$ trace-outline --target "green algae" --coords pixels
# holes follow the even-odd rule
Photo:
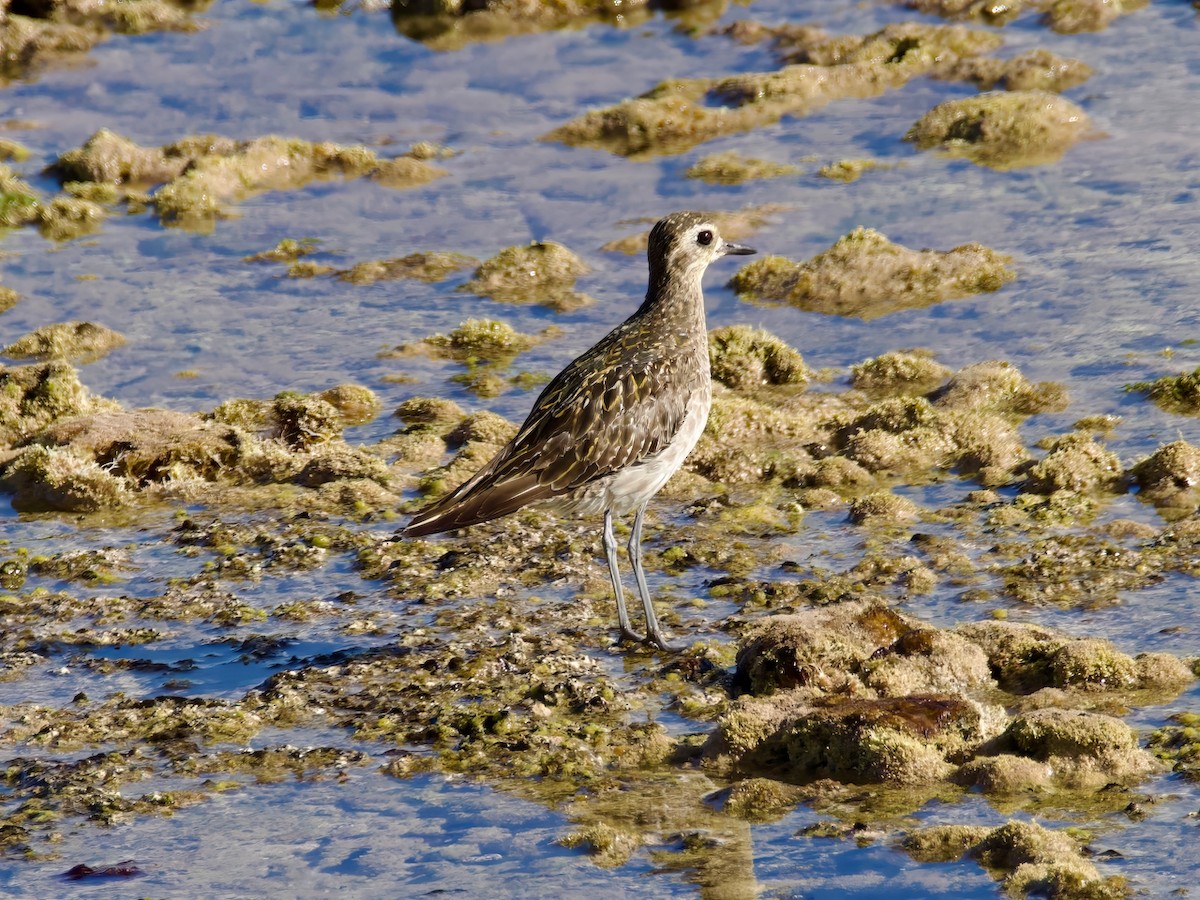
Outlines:
[[[1044,90],[1010,90],[943,102],[928,112],[904,136],[921,150],[938,148],[981,165],[1000,170],[1047,164],[1058,161],[1070,147],[1085,136],[1090,126],[1088,117],[1080,107],[1065,98]]]
[[[537,303],[559,312],[570,311],[592,302],[591,297],[573,290],[576,278],[590,271],[589,267],[575,254],[563,245],[550,241],[535,241],[526,246],[509,247],[477,266],[471,280],[458,289],[506,303]]]
[[[55,360],[68,360],[76,362],[95,362],[126,343],[124,336],[101,325],[89,322],[65,322],[42,327],[3,348],[0,352],[9,357],[20,359]]]
[[[742,299],[755,302],[787,303],[809,311],[871,319],[902,309],[921,308],[983,292],[994,292],[1016,276],[1008,266],[1012,258],[977,244],[967,244],[945,252],[929,250],[915,251],[889,241],[883,234],[860,227],[805,264],[772,255],[742,267],[728,284]]]
[[[766,160],[742,156],[734,150],[702,157],[685,171],[686,177],[705,181],[710,183],[731,185],[753,180],[776,178],[800,173],[802,169],[793,165],[776,163]]]
[[[1021,13],[1024,5],[1024,0],[906,0],[905,6],[925,14],[936,15],[946,18],[975,21],[993,27],[1005,26]]]

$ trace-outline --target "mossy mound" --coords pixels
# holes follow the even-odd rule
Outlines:
[[[1099,493],[1122,493],[1124,488],[1123,470],[1118,457],[1087,434],[1073,433],[1056,438],[1049,446],[1047,455],[1030,470],[1025,480],[1024,489],[1037,494],[1051,494],[1060,490],[1067,490],[1074,494]]]
[[[1180,440],[1159,447],[1153,454],[1137,463],[1129,472],[1139,489],[1138,498],[1153,504],[1161,510],[1174,510],[1176,514],[1185,514],[1195,511],[1200,502],[1200,449],[1184,441]]]
[[[948,251],[914,250],[895,244],[873,229],[858,228],[808,262],[798,263],[777,255],[750,263],[737,272],[728,285],[747,301],[786,303],[808,311],[870,319],[903,309],[923,308],[941,302],[999,289],[1014,278],[1010,257],[977,244],[967,244]]]
[[[904,139],[914,142],[919,150],[939,148],[951,154],[994,169],[1003,170],[1056,162],[1074,144],[1086,135],[1090,124],[1086,113],[1074,103],[1058,95],[1042,90],[1013,90],[985,94],[944,102],[928,112],[910,128]]]
[[[873,395],[898,396],[919,395],[931,392],[945,381],[953,370],[935,361],[929,351],[897,351],[867,360],[851,367],[851,385]]]
[[[591,297],[573,290],[576,279],[591,270],[579,257],[563,245],[552,241],[536,242],[527,245],[506,248],[477,267],[471,280],[462,286],[460,290],[510,303],[537,303],[558,311],[568,311],[592,302]]]
[[[731,185],[753,180],[774,178],[801,173],[801,169],[794,165],[775,163],[767,160],[745,157],[735,151],[704,156],[685,171],[686,177],[705,181],[710,183]]]
[[[101,325],[88,322],[65,322],[42,327],[10,344],[0,352],[7,356],[20,359],[57,360],[68,360],[76,362],[95,362],[126,343],[124,336]]]
[[[679,79],[663,82],[640,96],[605,109],[589,112],[549,133],[545,138],[572,145],[592,146],[634,158],[681,152],[714,137],[773,124],[784,116],[804,116],[835,100],[876,96],[927,73],[953,56],[968,55],[993,49],[999,43],[993,36],[953,26],[928,26],[910,23],[892,25],[870,36],[833,39],[809,50],[810,61],[787,66],[777,71],[744,74],[721,78]]]
[[[743,325],[735,325],[712,330],[709,335],[710,361],[712,377],[729,387],[745,391],[762,385],[807,384],[813,373],[805,364],[800,353],[767,331]]]
[[[1170,718],[1171,724],[1156,730],[1148,739],[1148,749],[1157,757],[1170,765],[1174,771],[1193,781],[1200,781],[1200,715],[1190,712],[1174,713]]]

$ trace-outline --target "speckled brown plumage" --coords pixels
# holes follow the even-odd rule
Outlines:
[[[605,512],[605,547],[623,636],[640,639],[629,627],[616,561],[611,516],[637,510],[629,551],[647,618],[649,641],[666,648],[651,605],[640,562],[640,532],[646,503],[679,466],[698,438],[707,417],[711,392],[701,278],[709,263],[727,253],[742,254],[755,251],[724,241],[706,213],[680,212],[664,218],[652,229],[648,247],[650,278],[646,299],[633,315],[559,373],[542,392],[515,438],[469,480],[416,514],[404,533],[415,537],[459,528],[501,517],[532,503],[551,503],[558,509],[585,514]]]

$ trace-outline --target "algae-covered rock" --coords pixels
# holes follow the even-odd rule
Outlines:
[[[734,769],[778,773],[788,780],[831,778],[857,784],[926,785],[946,778],[955,767],[946,759],[975,745],[988,735],[988,721],[979,706],[960,698],[938,695],[917,695],[898,698],[868,699],[846,697],[779,703],[765,710],[766,701],[744,698],[720,721],[715,741],[710,741],[709,752],[733,749]],[[751,716],[766,715],[756,733],[747,729]]]
[[[850,505],[849,520],[857,525],[892,526],[907,524],[915,521],[919,518],[921,511],[919,506],[907,498],[887,492],[876,492],[853,500]]]
[[[191,136],[160,148],[144,148],[120,135],[102,129],[78,149],[62,154],[50,168],[64,181],[106,183],[121,186],[147,186],[163,184],[150,199],[162,222],[201,226],[224,214],[224,205],[262,191],[298,188],[316,179],[338,176],[349,178],[370,176],[391,187],[417,186],[447,174],[444,170],[412,155],[383,160],[367,147],[319,143],[273,136],[241,141],[210,135]]]
[[[10,344],[1,351],[4,355],[15,358],[47,360],[68,360],[85,363],[97,361],[126,342],[124,336],[103,326],[89,322],[65,322],[42,327]]]
[[[769,332],[743,325],[735,325],[712,330],[709,335],[709,352],[712,377],[730,387],[741,390],[749,390],[763,385],[806,384],[812,375],[811,370],[806,366],[800,353]]]
[[[867,360],[851,367],[851,383],[855,388],[877,395],[918,395],[928,393],[944,382],[950,375],[952,370],[936,361],[928,351],[897,351]]]
[[[0,286],[0,314],[6,312],[19,302],[21,295],[16,291],[8,287]]]
[[[466,416],[466,412],[458,404],[451,400],[440,398],[415,397],[404,401],[396,408],[394,415],[404,421],[410,429],[426,429],[432,426],[443,426],[458,423]]]
[[[57,448],[34,446],[23,451],[0,469],[0,487],[13,494],[12,503],[18,509],[28,511],[50,511],[89,512],[122,505],[127,495],[123,480],[102,467],[85,451],[69,447]]]
[[[776,163],[766,160],[745,157],[735,151],[704,156],[685,171],[687,177],[717,184],[739,184],[745,181],[780,177],[800,173],[800,168],[793,165]]]
[[[962,58],[938,74],[941,78],[972,81],[983,90],[998,88],[1009,91],[1024,91],[1037,90],[1059,93],[1082,84],[1094,74],[1090,66],[1078,59],[1060,57],[1048,50],[1038,48],[1008,59],[981,57]]]
[[[436,252],[414,253],[403,257],[362,262],[348,269],[336,272],[339,279],[357,285],[366,285],[388,280],[411,278],[430,283],[441,281],[453,274],[477,264],[476,260],[462,253]]]
[[[1011,748],[1025,756],[1052,764],[1059,781],[1070,787],[1098,789],[1112,782],[1135,782],[1159,770],[1161,766],[1152,755],[1138,746],[1137,734],[1129,725],[1114,717],[1088,711],[1053,709],[1032,710],[1017,716],[995,743],[997,749]]]
[[[1159,447],[1153,454],[1137,463],[1129,472],[1139,488],[1138,497],[1160,508],[1171,508],[1190,511],[1200,505],[1200,449],[1181,439]]]
[[[966,412],[973,411],[986,411],[1021,416],[1060,411],[1067,406],[1066,391],[1058,384],[1046,382],[1030,383],[1016,367],[1006,361],[990,360],[965,367],[953,375],[945,385],[933,393],[930,398],[938,407]]]
[[[822,166],[817,172],[820,177],[844,183],[850,183],[857,180],[867,171],[878,168],[882,165],[876,161],[867,159],[844,159]]]
[[[1055,31],[1061,33],[1097,32],[1103,30],[1119,17],[1135,11],[1147,5],[1148,0],[1055,0],[1049,6],[1044,15],[1046,23]]]
[[[591,111],[544,136],[570,145],[595,146],[623,156],[638,157],[681,152],[713,137],[769,125],[786,116],[803,116],[835,100],[876,96],[896,88],[959,55],[969,55],[993,49],[999,43],[993,36],[953,26],[927,26],[912,23],[891,25],[875,34],[826,42],[837,49],[809,48],[808,61],[772,71],[713,78],[677,79],[663,82],[640,96],[606,109]]]
[[[553,3],[530,3],[525,0],[401,0],[390,5],[393,25],[398,32],[435,50],[455,50],[474,42],[502,40],[509,37],[602,22],[628,27],[646,20],[654,9],[667,9],[675,12],[691,10],[693,3],[679,4],[670,0],[557,0]]]
[[[1135,383],[1126,386],[1126,390],[1144,393],[1158,406],[1170,412],[1192,415],[1200,414],[1200,367],[1190,373],[1182,373],[1176,376],[1164,376],[1153,381]]]
[[[1077,493],[1106,492],[1121,492],[1123,471],[1118,457],[1088,435],[1073,433],[1056,439],[1050,447],[1048,454],[1030,470],[1024,486],[1026,490],[1037,493],[1048,494],[1061,490]]]
[[[39,213],[39,202],[36,192],[28,183],[21,179],[6,165],[0,162],[0,227],[16,227],[36,221]]]
[[[977,860],[1002,883],[1006,894],[1011,897],[1042,896],[1054,898],[1089,898],[1093,900],[1121,900],[1133,894],[1123,877],[1116,875],[1105,877],[1084,854],[1084,848],[1067,833],[1051,830],[1032,822],[1011,821],[994,829],[979,826],[937,825],[921,829],[907,836],[902,847],[916,860],[926,862],[952,862],[966,855]]]
[[[12,444],[34,433],[57,419],[116,407],[113,402],[94,397],[79,380],[77,370],[61,360],[21,366],[0,366],[0,446]]]
[[[537,303],[558,311],[569,311],[591,302],[591,298],[573,290],[575,279],[591,270],[579,257],[563,245],[551,241],[534,242],[526,246],[514,246],[505,249],[476,268],[472,279],[459,289],[508,303]]]
[[[989,93],[944,102],[928,112],[910,128],[905,138],[922,150],[938,148],[988,167],[1003,170],[1055,162],[1075,143],[1084,137],[1089,127],[1087,114],[1074,103],[1058,95],[1041,90],[1015,90]]]
[[[468,319],[448,334],[436,334],[422,340],[421,344],[440,356],[461,361],[506,362],[539,343],[544,336],[530,335],[518,332],[506,323],[496,320]]]
[[[781,256],[770,256],[742,267],[729,283],[743,300],[786,303],[808,311],[862,318],[868,320],[902,309],[921,308],[952,299],[997,290],[1016,276],[1008,266],[1012,258],[977,244],[966,244],[948,251],[914,250],[890,242],[882,233],[860,227],[808,262],[798,263]]]
[[[1192,712],[1174,713],[1169,720],[1171,724],[1155,730],[1150,736],[1147,743],[1148,749],[1157,757],[1170,765],[1175,772],[1193,781],[1200,781],[1200,715]]]
[[[950,18],[976,21],[991,26],[1003,26],[1017,17],[1021,13],[1025,0],[906,0],[906,6],[922,13]]]

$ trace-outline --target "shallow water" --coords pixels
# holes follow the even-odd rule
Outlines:
[[[48,322],[88,319],[126,334],[129,344],[81,371],[87,386],[126,405],[205,411],[225,399],[359,382],[378,392],[388,410],[409,396],[435,394],[520,419],[533,397],[517,389],[483,402],[447,380],[459,366],[423,358],[377,359],[376,352],[481,317],[501,318],[523,333],[558,324],[563,334],[519,357],[515,368],[550,375],[630,312],[644,291],[645,261],[598,249],[672,209],[780,203],[788,207],[745,243],[804,260],[860,224],[908,246],[945,249],[974,240],[1014,256],[1020,277],[999,292],[864,321],[740,303],[723,285],[736,266],[723,261],[707,276],[710,325],[761,324],[801,350],[810,366],[839,369],[890,349],[927,346],[952,368],[991,358],[1010,360],[1030,379],[1065,383],[1072,401],[1066,413],[1033,417],[1022,427],[1030,443],[1088,414],[1125,417],[1106,442],[1127,463],[1178,437],[1200,444],[1200,420],[1164,413],[1123,385],[1200,366],[1200,26],[1189,2],[1155,3],[1095,35],[1053,35],[1028,15],[1003,30],[1006,57],[1040,45],[1090,63],[1096,75],[1066,94],[1085,108],[1101,136],[1073,147],[1058,164],[1002,173],[915,150],[899,138],[932,105],[974,91],[973,86],[921,79],[874,99],[836,102],[810,116],[711,141],[682,154],[641,162],[537,140],[580,111],[642,92],[663,79],[772,69],[770,52],[716,36],[692,37],[663,15],[624,29],[601,24],[436,52],[397,34],[387,13],[322,14],[301,3],[215,4],[201,33],[111,37],[75,67],[53,68],[0,89],[4,118],[35,121],[38,129],[4,132],[34,152],[17,170],[47,194],[55,188],[39,168],[104,126],[149,146],[207,131],[244,139],[269,133],[370,146],[433,140],[457,149],[446,178],[412,191],[337,179],[246,200],[207,234],[163,227],[149,214],[111,217],[94,236],[54,246],[29,228],[3,238],[0,281],[25,297],[0,319],[0,346]],[[400,781],[353,769],[345,781],[252,786],[167,817],[68,831],[56,862],[6,864],[0,889],[16,896],[102,895],[111,887],[55,881],[70,864],[136,858],[148,874],[128,887],[148,895],[494,892],[535,897],[564,887],[601,897],[686,895],[694,891],[678,873],[659,871],[644,853],[611,872],[551,842],[566,829],[565,817],[485,786],[422,778]],[[76,692],[158,694],[171,679],[187,679],[187,695],[237,696],[292,658],[386,645],[387,636],[352,636],[306,622],[274,656],[249,657],[229,641],[263,629],[186,628],[162,643],[56,657],[33,677],[0,685],[0,700],[67,704]],[[576,286],[599,302],[566,314],[454,292],[467,273],[435,285],[406,280],[362,287],[328,278],[284,279],[281,267],[241,261],[287,237],[320,239],[319,261],[340,265],[427,250],[453,250],[484,259],[504,247],[546,237],[566,243],[593,268]],[[891,846],[794,837],[815,816],[803,808],[772,824],[750,826],[754,874],[764,897],[995,896],[998,888],[975,864],[917,865]],[[1114,640],[1124,652],[1198,653],[1194,582],[1176,574],[1116,606],[1092,610],[1020,609],[1015,617]],[[1147,794],[1173,794],[1143,822],[1112,828],[1099,843],[1124,855],[1107,866],[1158,897],[1200,875],[1191,853],[1200,790],[1166,776],[1144,785]],[[156,536],[155,526],[79,527],[68,517],[20,517],[3,503],[4,539],[37,552],[67,546],[134,546],[122,582],[89,593],[152,595],[202,564]],[[405,628],[412,618],[335,555],[326,567],[245,582],[237,591],[256,608],[359,590],[364,608]],[[727,7],[720,18],[819,23],[832,32],[862,33],[917,16],[889,6],[826,0],[798,15],[782,0]],[[816,155],[802,175],[724,188],[684,178],[683,171],[700,156],[731,149],[785,163]],[[809,513],[784,557],[831,566],[862,553],[862,538],[840,513]],[[985,615],[942,588],[908,609],[938,625]],[[850,156],[896,163],[845,185],[816,177],[817,165]],[[137,669],[102,677],[80,664],[100,657],[194,664],[188,672]],[[1195,688],[1166,708],[1143,710],[1129,721],[1146,730],[1200,700]],[[956,501],[974,486],[953,480],[910,491],[935,506]],[[945,821],[995,823],[1004,818],[981,801],[955,805]],[[1128,495],[1106,506],[1103,517],[1155,521],[1154,511]],[[386,415],[350,434],[374,440],[395,428]],[[680,591],[703,590],[703,572],[670,579]],[[400,371],[417,377],[412,385],[382,380]]]

